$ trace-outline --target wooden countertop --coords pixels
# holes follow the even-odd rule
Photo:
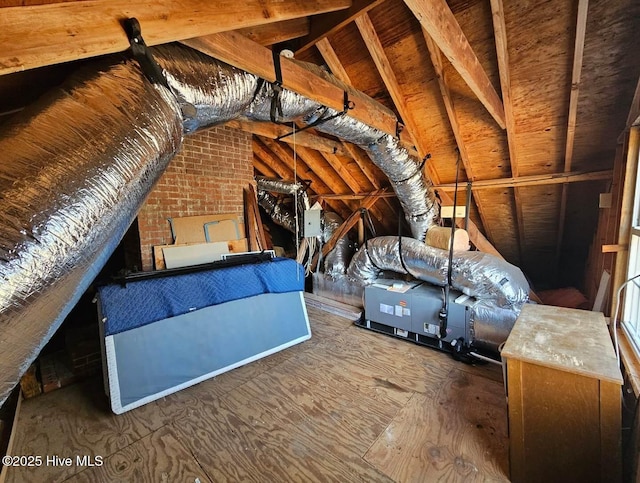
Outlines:
[[[502,351],[502,357],[512,358],[552,368],[622,384],[623,380],[616,359],[615,352],[603,313],[544,305],[526,304],[516,322]]]

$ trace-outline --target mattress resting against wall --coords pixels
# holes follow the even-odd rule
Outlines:
[[[276,258],[270,261],[182,274],[167,277],[139,280],[122,284],[114,284],[98,287],[100,298],[105,335],[112,335],[164,319],[195,311],[202,308],[265,293],[284,293],[304,290],[304,268],[293,260],[285,258]]]

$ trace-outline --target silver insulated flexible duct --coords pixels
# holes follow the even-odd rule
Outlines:
[[[182,121],[178,104],[166,89],[153,86],[144,79],[135,63],[124,62],[113,65],[101,62],[88,66],[48,96],[15,116],[4,125],[0,137],[0,352],[0,405],[4,401],[19,379],[101,269],[123,236],[152,187],[180,146],[182,137]]]
[[[164,71],[173,96],[166,89],[149,85],[133,62],[94,62],[49,96],[15,116],[3,125],[0,134],[0,352],[0,405],[23,373],[97,274],[119,242],[149,192],[180,145],[182,133],[242,116],[253,119],[268,120],[273,89],[255,76],[221,63],[182,46],[169,45],[151,49]],[[317,129],[362,146],[392,182],[415,238],[421,239],[438,214],[433,199],[427,190],[429,183],[413,158],[393,138],[346,116],[341,116],[319,125]],[[304,116],[307,122],[334,114],[314,102],[285,90],[281,99],[284,117]]]

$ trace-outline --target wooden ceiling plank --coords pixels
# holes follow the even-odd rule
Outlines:
[[[333,75],[340,80],[349,85],[353,85],[348,75],[331,44],[327,38],[323,38],[317,42],[316,46]]]
[[[84,0],[71,2],[3,8],[0,17],[0,75],[70,61],[123,51],[129,48],[129,42],[121,23],[123,19],[135,17],[140,22],[143,36],[147,45],[154,45],[206,35],[219,32],[269,23],[343,9],[351,6],[351,0],[317,0],[313,2],[300,2],[296,0],[250,0],[239,2],[232,0],[220,0],[213,2],[202,0],[135,2],[127,0]]]
[[[318,15],[311,20],[310,31],[309,35],[301,40],[300,45],[296,52],[302,52],[313,46],[319,41],[325,38],[341,29],[360,15],[369,11],[385,1],[383,0],[353,0],[351,7],[345,10],[338,12],[332,12]]]
[[[315,135],[308,131],[296,132],[295,137],[293,135],[282,138],[280,141],[307,147],[318,151],[346,156],[350,157],[349,151],[345,149],[341,141],[331,139]],[[243,120],[234,120],[226,123],[228,126],[268,138],[274,139],[291,132],[291,128],[286,126],[275,124],[268,122],[255,122]]]
[[[443,69],[443,61],[441,52],[439,48],[425,29],[423,27],[422,31],[438,81],[439,86],[443,100],[465,171],[468,179],[473,180],[474,176],[471,164],[469,161],[466,146],[460,131],[460,127],[454,106],[450,90],[445,80]],[[479,215],[485,230],[492,239],[491,226],[485,216],[485,210],[478,196],[474,196]],[[449,198],[448,202],[453,205],[453,199]],[[480,233],[476,226],[474,232]],[[474,223],[469,219],[469,225]],[[444,193],[440,193],[441,199]]]
[[[380,40],[370,19],[368,14],[364,14],[356,19],[356,24],[361,35],[396,107],[407,128],[409,137],[411,138],[418,151],[419,157],[422,158],[428,153],[427,147],[418,136],[419,126],[407,105],[406,101],[394,72]],[[433,168],[431,163],[427,163],[427,169],[431,179],[435,184],[440,182],[438,174]]]
[[[470,45],[466,37],[445,0],[404,0],[405,4],[409,7],[423,27],[429,34],[451,63],[498,124],[503,130],[505,127],[505,117],[502,103],[492,84]]]
[[[272,54],[270,50],[234,32],[224,32],[185,41],[184,44],[229,64],[259,76],[270,82],[276,81]],[[332,81],[313,72],[308,68],[293,60],[281,57],[281,68],[284,88],[288,89],[336,110],[342,111],[344,103],[344,85],[338,85],[339,81]],[[348,111],[347,115],[381,131],[394,136],[396,135],[397,118],[393,112],[363,93],[348,87],[349,99],[355,103],[355,107]]]
[[[558,184],[582,182],[612,179],[613,173],[611,169],[591,172],[575,172],[552,174],[534,175],[506,178],[483,180],[476,181],[472,183],[472,190],[475,191],[486,189],[507,188]],[[436,190],[450,192],[455,189],[455,185],[450,183],[433,186]]]
[[[565,151],[564,172],[569,172],[572,166],[577,114],[584,49],[589,0],[579,0],[576,27],[576,32],[573,63],[571,89],[569,107],[567,133]],[[568,184],[563,184],[562,191],[557,232],[557,239],[555,256],[556,260],[556,268],[558,267],[564,236],[564,229],[566,217],[566,211],[568,191]]]
[[[516,130],[511,91],[510,68],[507,44],[507,36],[503,4],[502,0],[490,0],[498,64],[504,112],[511,170],[512,176],[516,178],[520,176],[518,162],[519,162],[516,139]],[[523,203],[521,198],[522,194],[518,188],[513,189],[516,216],[518,249],[519,258],[522,262],[523,241],[525,240]]]
[[[253,26],[237,30],[238,33],[264,46],[268,46],[302,37],[309,34],[309,20],[306,16],[277,22]]]

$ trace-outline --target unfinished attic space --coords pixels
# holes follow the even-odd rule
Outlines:
[[[455,481],[640,482],[640,192],[637,175],[640,140],[640,2],[629,0],[275,0],[163,2],[0,0],[0,482],[274,481],[405,482]]]

